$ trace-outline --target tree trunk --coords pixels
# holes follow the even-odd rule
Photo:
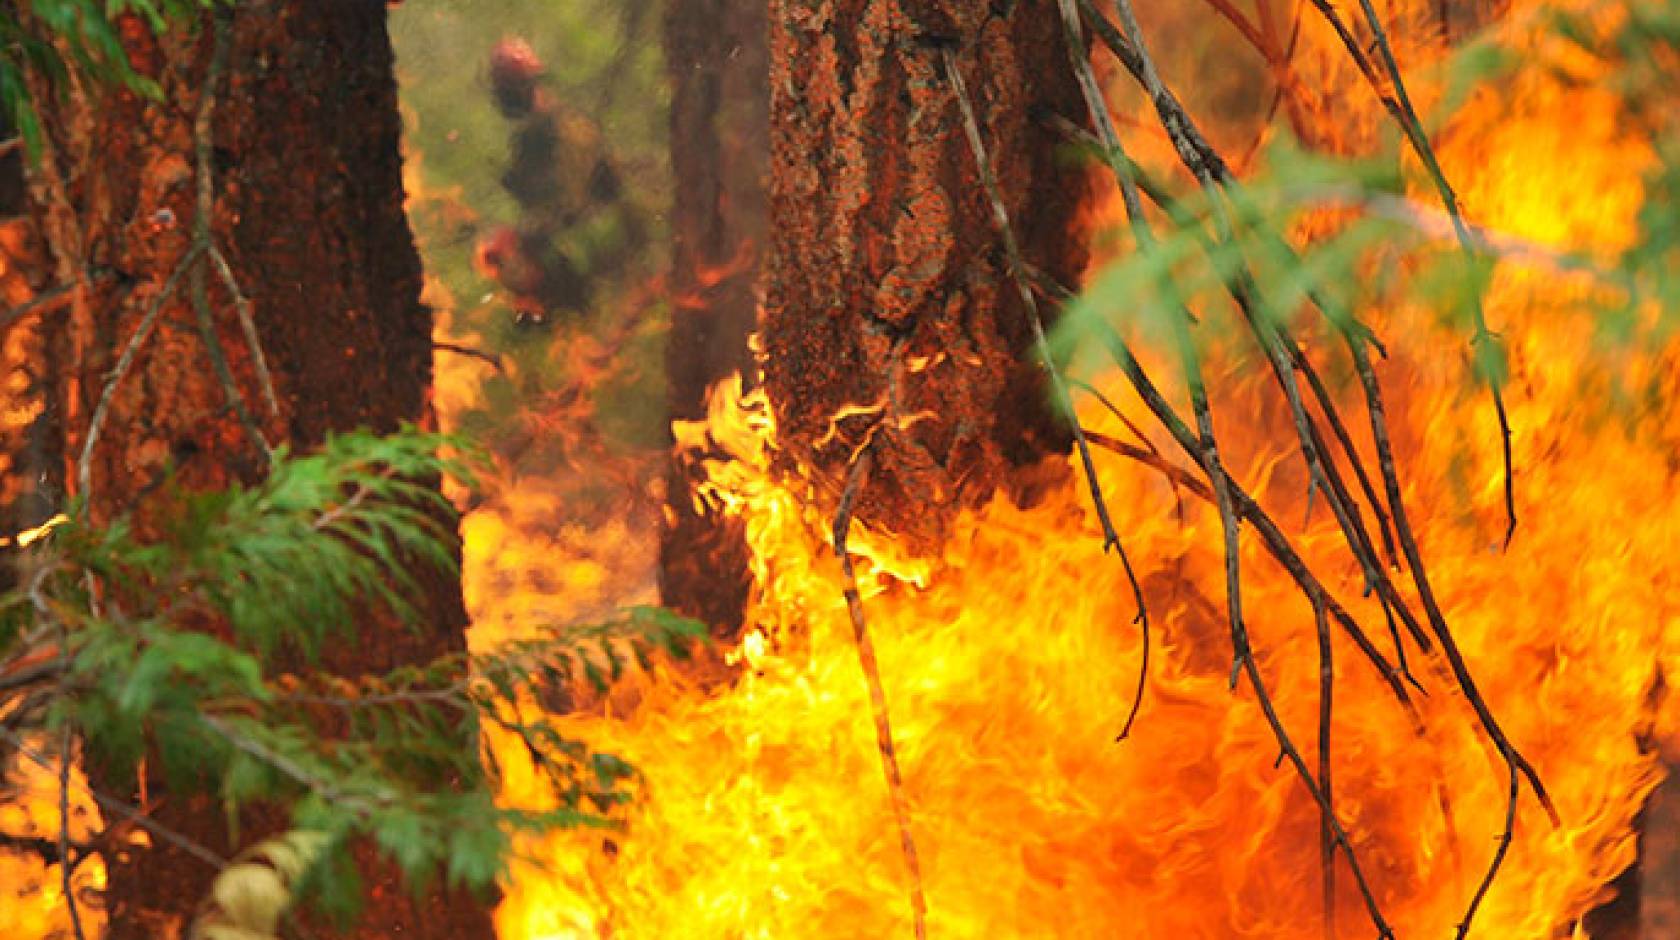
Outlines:
[[[182,276],[162,304],[159,322],[114,395],[91,465],[90,508],[96,521],[135,511],[144,530],[149,495],[169,476],[192,489],[256,480],[266,463],[239,416],[242,410],[270,442],[306,449],[332,431],[366,427],[385,432],[428,417],[430,314],[418,303],[421,271],[403,210],[397,102],[383,0],[246,0],[233,15],[225,69],[210,76],[214,34],[208,22],[155,39],[132,17],[121,24],[132,64],[164,89],[157,103],[111,89],[88,89],[44,110],[51,144],[31,182],[35,220],[50,252],[55,283],[84,285],[67,305],[37,318],[45,360],[35,360],[51,426],[39,436],[56,449],[40,472],[76,488],[75,465],[112,368],[173,275],[189,260],[196,214],[195,122],[207,94],[214,96],[210,233],[250,303],[278,407],[271,413],[231,295],[211,265],[202,263],[216,343],[203,340],[193,304],[194,276]],[[110,940],[175,936],[196,910],[216,872],[166,843],[110,857],[107,902]],[[373,673],[464,648],[465,617],[458,582],[440,573],[419,573],[428,590],[424,629],[365,622],[354,643],[325,644],[321,666],[343,674]],[[437,892],[417,902],[386,866],[363,864],[368,905],[352,937],[489,938],[489,919],[482,903]],[[216,801],[166,792],[162,779],[115,779],[90,766],[96,786],[146,804],[160,822],[225,855],[236,852]],[[259,812],[239,833],[245,845],[282,821]],[[223,382],[209,355],[218,346],[225,354],[232,382]]]
[[[761,0],[673,0],[665,20],[665,51],[673,88],[670,123],[675,199],[671,215],[673,249],[671,287],[674,300],[667,355],[668,411],[672,420],[693,421],[705,418],[707,389],[734,373],[750,381],[755,371],[747,341],[758,312],[755,286],[766,222],[764,175],[768,149],[765,5]],[[738,525],[693,505],[692,490],[701,470],[680,454],[668,471],[668,507],[659,563],[663,603],[708,624],[720,635],[732,634],[740,624],[749,585],[745,545]]]
[[[1034,119],[1054,112],[1084,123],[1054,4],[1049,0],[979,3],[950,0],[773,0],[771,7],[771,234],[765,281],[765,378],[787,464],[814,480],[832,506],[843,489],[851,456],[872,439],[875,465],[856,514],[929,548],[937,544],[955,512],[984,502],[1001,488],[1023,496],[1041,457],[1067,449],[1068,432],[1047,406],[1043,376],[1030,349],[1032,332],[1008,269],[954,93],[942,66],[944,48],[955,49],[1025,260],[1065,283],[1073,283],[1086,258],[1073,218],[1086,187],[1080,172],[1056,166],[1053,137]]]

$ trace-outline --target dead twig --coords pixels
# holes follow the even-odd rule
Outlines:
[[[486,362],[503,375],[507,375],[507,369],[502,357],[497,354],[466,345],[449,342],[439,342],[435,341],[431,344],[434,350],[447,352]]]
[[[108,376],[88,426],[88,430],[77,460],[78,489],[84,501],[84,512],[91,504],[91,467],[93,455],[117,390],[133,367],[137,357],[152,333],[165,303],[174,292],[180,279],[196,261],[201,249],[195,246],[189,249],[169,275],[143,315],[139,324],[120,355],[116,365]]]
[[[234,303],[242,333],[252,357],[253,368],[271,417],[278,417],[280,412],[272,378],[255,324],[250,303],[241,290],[230,266],[222,252],[212,244],[207,247],[207,254]]]
[[[865,484],[873,462],[873,442],[872,438],[855,454],[848,472],[847,481],[837,508],[832,530],[834,550],[840,562],[844,579],[844,592],[861,667],[867,683],[878,748],[901,842],[901,850],[909,874],[914,933],[917,940],[927,940],[927,906],[920,863],[911,825],[909,804],[896,751],[887,702],[876,656],[867,626],[861,595],[847,542],[856,502]]]
[[[1312,0],[1314,6],[1332,27],[1389,114],[1400,127],[1413,151],[1422,163],[1439,196],[1471,273],[1474,285],[1469,297],[1473,331],[1471,346],[1478,356],[1500,356],[1498,338],[1487,326],[1475,260],[1484,248],[1465,221],[1456,193],[1448,181],[1414,107],[1381,19],[1369,0],[1359,0],[1361,10],[1370,28],[1393,94],[1386,92],[1365,48],[1354,37],[1329,0]],[[1485,375],[1500,431],[1504,476],[1504,495],[1507,525],[1502,544],[1508,549],[1517,525],[1511,426],[1497,375]]]
[[[215,197],[213,173],[212,131],[218,81],[225,70],[230,50],[230,14],[218,11],[214,16],[214,44],[211,61],[206,73],[194,125],[194,139],[197,187],[193,232],[194,245],[199,255],[210,256],[216,253],[211,228]],[[274,451],[247,409],[244,398],[235,381],[217,330],[209,300],[205,269],[194,263],[189,273],[189,291],[199,333],[216,376],[249,439],[268,461],[273,461]],[[243,299],[229,271],[225,274],[237,308]],[[260,349],[253,347],[253,362],[263,359]],[[266,377],[267,369],[265,363],[258,368],[259,375]],[[255,339],[254,324],[247,338]],[[272,387],[264,392],[273,401]]]
[[[1137,438],[1152,457],[1161,458],[1159,450],[1146,434],[1128,417],[1099,389],[1087,382],[1070,376],[1067,380],[1070,386],[1077,387],[1096,398],[1100,405],[1117,419]],[[1182,526],[1185,518],[1182,498],[1179,493],[1177,478],[1169,474],[1165,474],[1173,489],[1176,516]],[[1096,432],[1087,430],[1086,434],[1095,443]]]
[[[124,801],[108,795],[84,783],[83,788],[91,799],[104,811],[115,815],[218,870],[226,866],[229,862],[213,851],[152,818],[144,811]],[[30,747],[20,735],[7,729],[0,729],[0,738],[4,738],[17,752],[41,768],[55,772],[58,768],[51,759]]]
[[[1075,410],[1071,396],[1053,359],[1034,291],[991,165],[954,51],[948,47],[941,51],[945,73],[957,99],[965,131],[1005,252],[1011,274],[1034,332],[1035,346],[1047,372],[1057,401],[1070,423],[1104,539],[1103,551],[1115,550],[1133,592],[1136,612],[1133,622],[1139,626],[1142,646],[1139,676],[1136,693],[1116,740],[1123,740],[1128,736],[1138,714],[1147,682],[1150,639],[1147,609],[1140,583],[1109,514],[1084,430]]]

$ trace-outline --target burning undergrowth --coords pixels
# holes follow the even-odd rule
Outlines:
[[[1638,242],[1654,134],[1610,83],[1612,58],[1560,40],[1547,11],[1523,6],[1441,71],[1442,40],[1471,34],[1465,10],[1386,9],[1388,51],[1346,10],[1354,53],[1320,4],[1287,17],[1263,2],[1251,18],[1218,4],[1226,23],[1261,53],[1243,81],[1200,83],[1192,62],[1229,41],[1197,39],[1158,62],[1195,114],[1221,114],[1205,132],[1256,201],[1237,225],[1273,225],[1307,261],[1343,273],[1337,293],[1385,343],[1368,361],[1383,394],[1398,494],[1430,579],[1431,604],[1418,597],[1365,410],[1360,372],[1322,316],[1300,312],[1305,275],[1282,253],[1256,263],[1264,277],[1295,276],[1279,312],[1324,387],[1305,407],[1344,476],[1339,495],[1303,461],[1293,412],[1229,299],[1227,271],[1191,257],[1220,232],[1172,132],[1122,125],[1143,198],[1177,197],[1143,210],[1176,260],[1177,293],[1146,282],[1115,183],[1086,210],[1108,237],[1085,302],[1163,386],[1163,403],[1195,423],[1166,320],[1113,314],[1150,291],[1197,308],[1204,377],[1230,483],[1252,499],[1228,558],[1217,489],[1118,366],[1075,356],[1071,386],[1103,496],[1150,613],[1141,709],[1122,742],[1145,654],[1135,592],[1085,491],[1071,482],[1027,509],[1001,498],[955,517],[936,555],[910,552],[881,520],[852,525],[848,542],[884,700],[861,679],[848,576],[834,555],[835,480],[793,473],[772,400],[740,378],[715,385],[707,415],[679,415],[674,436],[702,480],[692,495],[667,494],[659,435],[644,434],[652,356],[695,284],[661,282],[656,259],[609,272],[581,303],[565,267],[589,262],[588,237],[622,237],[635,226],[605,221],[575,245],[506,178],[483,191],[411,187],[439,274],[430,299],[441,311],[437,404],[444,423],[488,440],[502,471],[465,519],[467,594],[479,646],[517,635],[527,624],[584,622],[653,597],[661,501],[730,519],[744,532],[751,590],[737,638],[722,645],[731,670],[658,667],[563,719],[565,732],[636,767],[641,795],[614,833],[563,834],[529,844],[497,917],[504,938],[908,935],[920,892],[929,936],[1282,936],[1369,936],[1374,910],[1398,936],[1442,936],[1460,928],[1497,855],[1504,864],[1474,913],[1477,935],[1545,938],[1573,932],[1637,855],[1635,820],[1662,774],[1675,718],[1657,693],[1675,659],[1673,358],[1646,307],[1619,302],[1622,252]],[[1114,112],[1148,116],[1157,105],[1130,28],[1093,33]],[[1235,693],[1226,582],[1229,558],[1237,560],[1256,675],[1306,770],[1294,770],[1246,676]],[[1479,239],[1473,296],[1441,286],[1467,267],[1421,152],[1437,157]],[[546,99],[498,89],[498,112],[483,133],[533,141]],[[1389,613],[1406,606],[1426,634],[1430,605],[1450,628],[1475,691]],[[1384,102],[1408,119],[1382,52],[1407,65],[1412,110],[1453,117],[1408,145]],[[515,742],[495,741],[509,803],[529,803],[545,784],[523,770]],[[1337,506],[1368,506],[1366,555],[1393,584],[1386,606]],[[1506,849],[1513,753],[1532,767],[1558,814],[1555,826],[1523,780]],[[535,76],[551,51],[503,44],[490,68]],[[693,265],[738,281],[754,250],[738,242]],[[1042,128],[1101,165],[1108,142],[1054,123]],[[899,786],[884,782],[877,724],[888,702]],[[1301,153],[1389,163],[1382,180],[1310,160]],[[1208,16],[1198,7],[1148,14],[1147,36]],[[1303,775],[1328,796],[1347,844],[1337,847]],[[881,403],[863,400],[832,421],[863,427]],[[425,159],[461,162],[434,125]],[[632,145],[624,190],[648,192]],[[1061,284],[1029,284],[1048,316]],[[541,86],[586,101],[564,71]],[[1334,681],[1327,725],[1322,700],[1326,648]],[[1055,458],[1058,478],[1079,480],[1079,459]],[[583,132],[577,153],[622,140]],[[1343,410],[1346,446],[1320,400]],[[1510,505],[1500,419],[1510,426]],[[913,835],[917,868],[908,868],[901,828]],[[1511,744],[1489,738],[1478,703]],[[1362,454],[1359,481],[1342,447]],[[949,89],[931,96],[957,114]]]
[[[635,764],[647,784],[622,833],[527,846],[539,863],[516,876],[498,919],[504,937],[904,935],[913,924],[910,884],[925,895],[930,936],[1277,936],[1365,935],[1376,911],[1400,937],[1459,930],[1474,900],[1478,933],[1543,938],[1574,930],[1636,855],[1634,819],[1664,771],[1654,749],[1668,710],[1652,708],[1676,614],[1668,593],[1676,488],[1667,457],[1672,371],[1661,341],[1603,346],[1605,280],[1582,274],[1585,259],[1609,266],[1634,239],[1650,137],[1589,82],[1569,81],[1543,60],[1473,92],[1416,79],[1419,101],[1463,105],[1431,146],[1482,238],[1506,259],[1483,273],[1479,315],[1510,352],[1495,364],[1463,349],[1477,326],[1463,298],[1413,289],[1462,257],[1418,156],[1390,188],[1319,191],[1321,205],[1285,220],[1298,245],[1335,244],[1349,215],[1385,216],[1402,248],[1364,247],[1360,315],[1386,344],[1369,366],[1383,390],[1398,491],[1432,584],[1427,603],[1409,586],[1415,560],[1388,546],[1400,523],[1371,517],[1367,547],[1396,585],[1387,605],[1349,541],[1330,494],[1302,460],[1289,409],[1256,354],[1235,354],[1240,319],[1203,363],[1231,483],[1273,522],[1270,533],[1246,510],[1235,547],[1254,660],[1277,720],[1332,803],[1347,844],[1327,849],[1323,818],[1246,679],[1235,695],[1217,488],[1164,430],[1137,436],[1159,418],[1121,369],[1087,371],[1078,414],[1093,446],[1095,472],[1149,608],[1153,645],[1138,721],[1119,744],[1144,651],[1131,579],[1105,548],[1104,526],[1083,491],[1071,485],[1027,510],[1001,498],[959,517],[936,557],[907,553],[890,532],[853,525],[849,545],[892,726],[902,793],[885,783],[842,565],[834,556],[832,499],[779,461],[775,403],[733,381],[716,387],[706,422],[678,422],[677,441],[708,469],[695,501],[738,520],[746,532],[753,586],[729,684],[666,671],[646,678],[629,698],[565,720],[569,731]],[[1329,24],[1304,26],[1297,80],[1396,97],[1375,51],[1354,69]],[[1361,384],[1324,329],[1298,325],[1329,401],[1357,415]],[[1305,141],[1331,153],[1368,154],[1385,146],[1381,113],[1326,96],[1292,105],[1349,114],[1346,137]],[[1448,623],[1473,687],[1384,616],[1402,606]],[[1549,35],[1543,16],[1526,10],[1492,44],[1523,52]],[[1150,324],[1122,320],[1121,337],[1140,342],[1139,369],[1171,378],[1173,359],[1150,351]],[[1557,813],[1553,824],[1525,782],[1510,825],[1512,776],[1531,766]],[[1178,154],[1143,135],[1139,165],[1170,180]],[[1511,435],[1510,505],[1501,434],[1486,389],[1493,379]],[[902,795],[919,865],[909,870],[892,802]],[[1320,704],[1327,634],[1335,700],[1326,726]],[[1373,455],[1372,428],[1354,424],[1345,447]],[[1199,301],[1227,288],[1223,278],[1180,296]],[[1332,602],[1365,632],[1327,623]],[[1170,390],[1163,401],[1188,417],[1195,406]],[[1638,407],[1595,406],[1639,390]],[[483,599],[491,610],[522,603],[515,594]],[[1166,207],[1147,211],[1158,226],[1179,222]],[[1366,457],[1370,487],[1384,487],[1375,458]],[[1289,559],[1317,576],[1307,589]],[[1521,523],[1507,547],[1507,512]],[[1481,895],[1494,859],[1504,866]]]

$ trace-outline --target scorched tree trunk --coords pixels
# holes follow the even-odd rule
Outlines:
[[[1068,431],[1047,405],[1043,372],[1030,349],[1032,330],[1007,265],[944,59],[949,48],[961,71],[1027,262],[1064,283],[1073,283],[1086,258],[1073,216],[1086,188],[1081,172],[1060,166],[1044,119],[1052,113],[1079,120],[1078,93],[1066,61],[1055,3],[1046,0],[982,4],[965,0],[773,0],[770,6],[771,218],[762,322],[766,382],[787,464],[812,478],[832,507],[845,487],[850,462],[867,442],[874,467],[857,503],[857,517],[932,547],[940,540],[955,512],[984,502],[1000,489],[1028,493],[1044,456],[1067,449]]]
[[[115,89],[81,88],[45,108],[49,146],[31,180],[32,216],[48,260],[39,291],[70,293],[6,329],[8,379],[30,394],[30,455],[8,447],[8,502],[26,514],[35,502],[58,503],[78,489],[74,464],[88,433],[91,413],[120,354],[193,245],[199,174],[194,132],[207,94],[213,188],[210,233],[251,306],[279,409],[271,414],[229,290],[212,270],[207,279],[215,344],[205,342],[183,277],[115,396],[91,465],[90,506],[95,521],[135,512],[144,528],[149,498],[168,478],[194,489],[256,480],[266,462],[242,426],[229,384],[269,441],[306,449],[332,431],[365,427],[384,432],[428,417],[431,320],[418,299],[422,272],[403,210],[397,101],[383,0],[246,0],[234,7],[225,68],[210,75],[214,34],[207,21],[155,38],[132,17],[120,23],[133,67],[162,86],[162,101],[150,102]],[[217,873],[190,855],[155,839],[151,848],[109,852],[109,940],[179,936]],[[378,672],[464,648],[465,617],[458,581],[441,573],[418,572],[429,592],[424,629],[365,622],[354,640],[325,644],[323,666],[344,675]],[[383,865],[362,865],[368,904],[351,937],[472,938],[493,935],[483,903],[437,891],[417,902]],[[162,779],[114,779],[91,766],[95,785],[146,806],[160,822],[228,856],[236,852],[216,801],[168,792]],[[246,845],[278,822],[259,813],[239,833]],[[213,344],[224,350],[232,383],[222,381],[208,353]]]

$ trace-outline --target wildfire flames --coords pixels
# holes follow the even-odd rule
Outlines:
[[[1129,587],[1103,545],[1087,496],[1075,486],[1028,510],[1001,500],[964,518],[938,559],[905,558],[887,532],[854,533],[852,544],[892,716],[934,936],[1322,937],[1318,810],[1286,766],[1248,688],[1232,695],[1216,513],[1186,493],[1181,518],[1167,481],[1143,466],[1107,457],[1099,472],[1131,554],[1141,565],[1158,644],[1138,725],[1125,742],[1114,740],[1134,688],[1141,649]],[[1465,338],[1441,327],[1429,310],[1401,306],[1376,316],[1391,353],[1381,365],[1410,508],[1445,611],[1491,707],[1546,780],[1563,821],[1556,828],[1525,794],[1507,862],[1475,920],[1480,936],[1550,938],[1570,933],[1636,855],[1632,821],[1662,773],[1649,743],[1671,729],[1652,707],[1660,661],[1675,661],[1674,545],[1680,528],[1672,454],[1673,354],[1581,357],[1593,325],[1582,304],[1592,285],[1531,262],[1500,265],[1486,299],[1488,317],[1512,347],[1511,408],[1521,530],[1503,553],[1499,436],[1458,355]],[[745,521],[755,583],[735,681],[722,688],[670,670],[637,688],[633,700],[567,718],[570,732],[636,764],[647,785],[622,834],[561,836],[526,848],[543,863],[519,872],[498,915],[504,938],[910,936],[908,882],[828,527],[803,482],[771,473],[775,405],[734,382],[715,390],[709,423],[677,427],[680,445],[715,453],[709,483],[696,495]],[[1417,663],[1423,730],[1415,730],[1376,675],[1339,636],[1334,730],[1336,803],[1384,910],[1400,937],[1450,936],[1498,845],[1508,788],[1503,768],[1438,662]],[[1608,93],[1532,71],[1472,99],[1440,138],[1441,157],[1473,221],[1539,251],[1612,251],[1629,240],[1649,143],[1621,129]],[[1284,520],[1307,519],[1290,534],[1357,616],[1382,621],[1358,600],[1359,575],[1327,510],[1311,510],[1299,454],[1261,430],[1279,408],[1261,382],[1232,379],[1218,399],[1236,477]],[[1304,752],[1316,746],[1318,658],[1312,608],[1256,541],[1243,541],[1252,633],[1281,715]],[[1628,425],[1592,411],[1592,393],[1661,376],[1662,403]],[[1338,862],[1334,935],[1369,936],[1372,929],[1344,862]],[[1128,431],[1102,409],[1084,409],[1085,425],[1123,439]],[[1097,383],[1140,425],[1148,418],[1114,381]],[[1305,30],[1303,69],[1336,40]],[[479,596],[481,618],[516,599]],[[509,798],[532,798],[537,781],[513,781]],[[520,550],[468,542],[468,554]],[[1245,439],[1240,416],[1261,415]]]
[[[1143,653],[1130,587],[1104,545],[1086,492],[1073,484],[1029,509],[1001,499],[960,519],[939,558],[909,557],[888,532],[854,529],[851,544],[888,699],[934,937],[1323,937],[1319,811],[1286,765],[1247,684],[1232,694],[1217,513],[1152,469],[1099,452],[1100,480],[1143,582],[1156,643],[1137,727],[1116,743]],[[1504,552],[1499,434],[1459,355],[1465,338],[1416,306],[1372,312],[1391,355],[1380,364],[1409,507],[1443,608],[1492,709],[1544,778],[1563,821],[1555,828],[1525,792],[1507,861],[1476,919],[1476,935],[1497,939],[1566,937],[1635,857],[1634,818],[1680,748],[1680,714],[1656,692],[1680,672],[1680,484],[1675,465],[1680,348],[1588,357],[1591,282],[1540,264],[1503,262],[1492,275],[1486,314],[1512,351],[1509,393],[1520,530]],[[771,472],[776,406],[735,380],[713,390],[709,421],[676,427],[679,446],[714,455],[699,499],[740,518],[747,533],[754,587],[730,682],[664,666],[623,694],[563,719],[563,731],[633,763],[644,783],[622,831],[563,833],[527,846],[496,917],[505,940],[617,937],[909,937],[908,880],[829,530],[804,481]],[[1440,664],[1418,655],[1420,731],[1340,635],[1336,636],[1335,803],[1385,913],[1401,937],[1450,937],[1497,846],[1508,793],[1503,766]],[[1621,126],[1609,91],[1534,68],[1471,99],[1438,138],[1442,161],[1474,222],[1545,251],[1610,252],[1631,240],[1650,143]],[[530,481],[471,512],[465,522],[467,594],[477,647],[503,640],[535,611],[552,621],[646,598],[653,548],[644,501],[591,531],[551,532],[563,487]],[[1299,453],[1264,428],[1282,413],[1271,389],[1227,363],[1217,399],[1233,475],[1283,522],[1305,559],[1358,618],[1381,624],[1329,511],[1311,506]],[[1319,667],[1314,611],[1256,540],[1241,545],[1251,633],[1280,715],[1303,751],[1316,749]],[[27,938],[62,929],[56,874],[45,875],[29,904],[0,899],[0,927]],[[489,368],[470,358],[440,355],[438,407],[447,427]],[[1357,76],[1337,74],[1335,39],[1306,24],[1298,68],[1358,96]],[[1338,859],[1334,936],[1373,935],[1345,861]],[[494,741],[510,804],[542,799],[515,743]],[[1589,405],[1616,388],[1654,384],[1662,391],[1636,417],[1610,417]],[[1116,376],[1092,379],[1137,424],[1149,423]],[[1084,425],[1119,439],[1131,433],[1105,408],[1081,408]],[[56,818],[56,780],[25,804],[36,820]],[[0,857],[0,886],[10,893],[18,867]]]

